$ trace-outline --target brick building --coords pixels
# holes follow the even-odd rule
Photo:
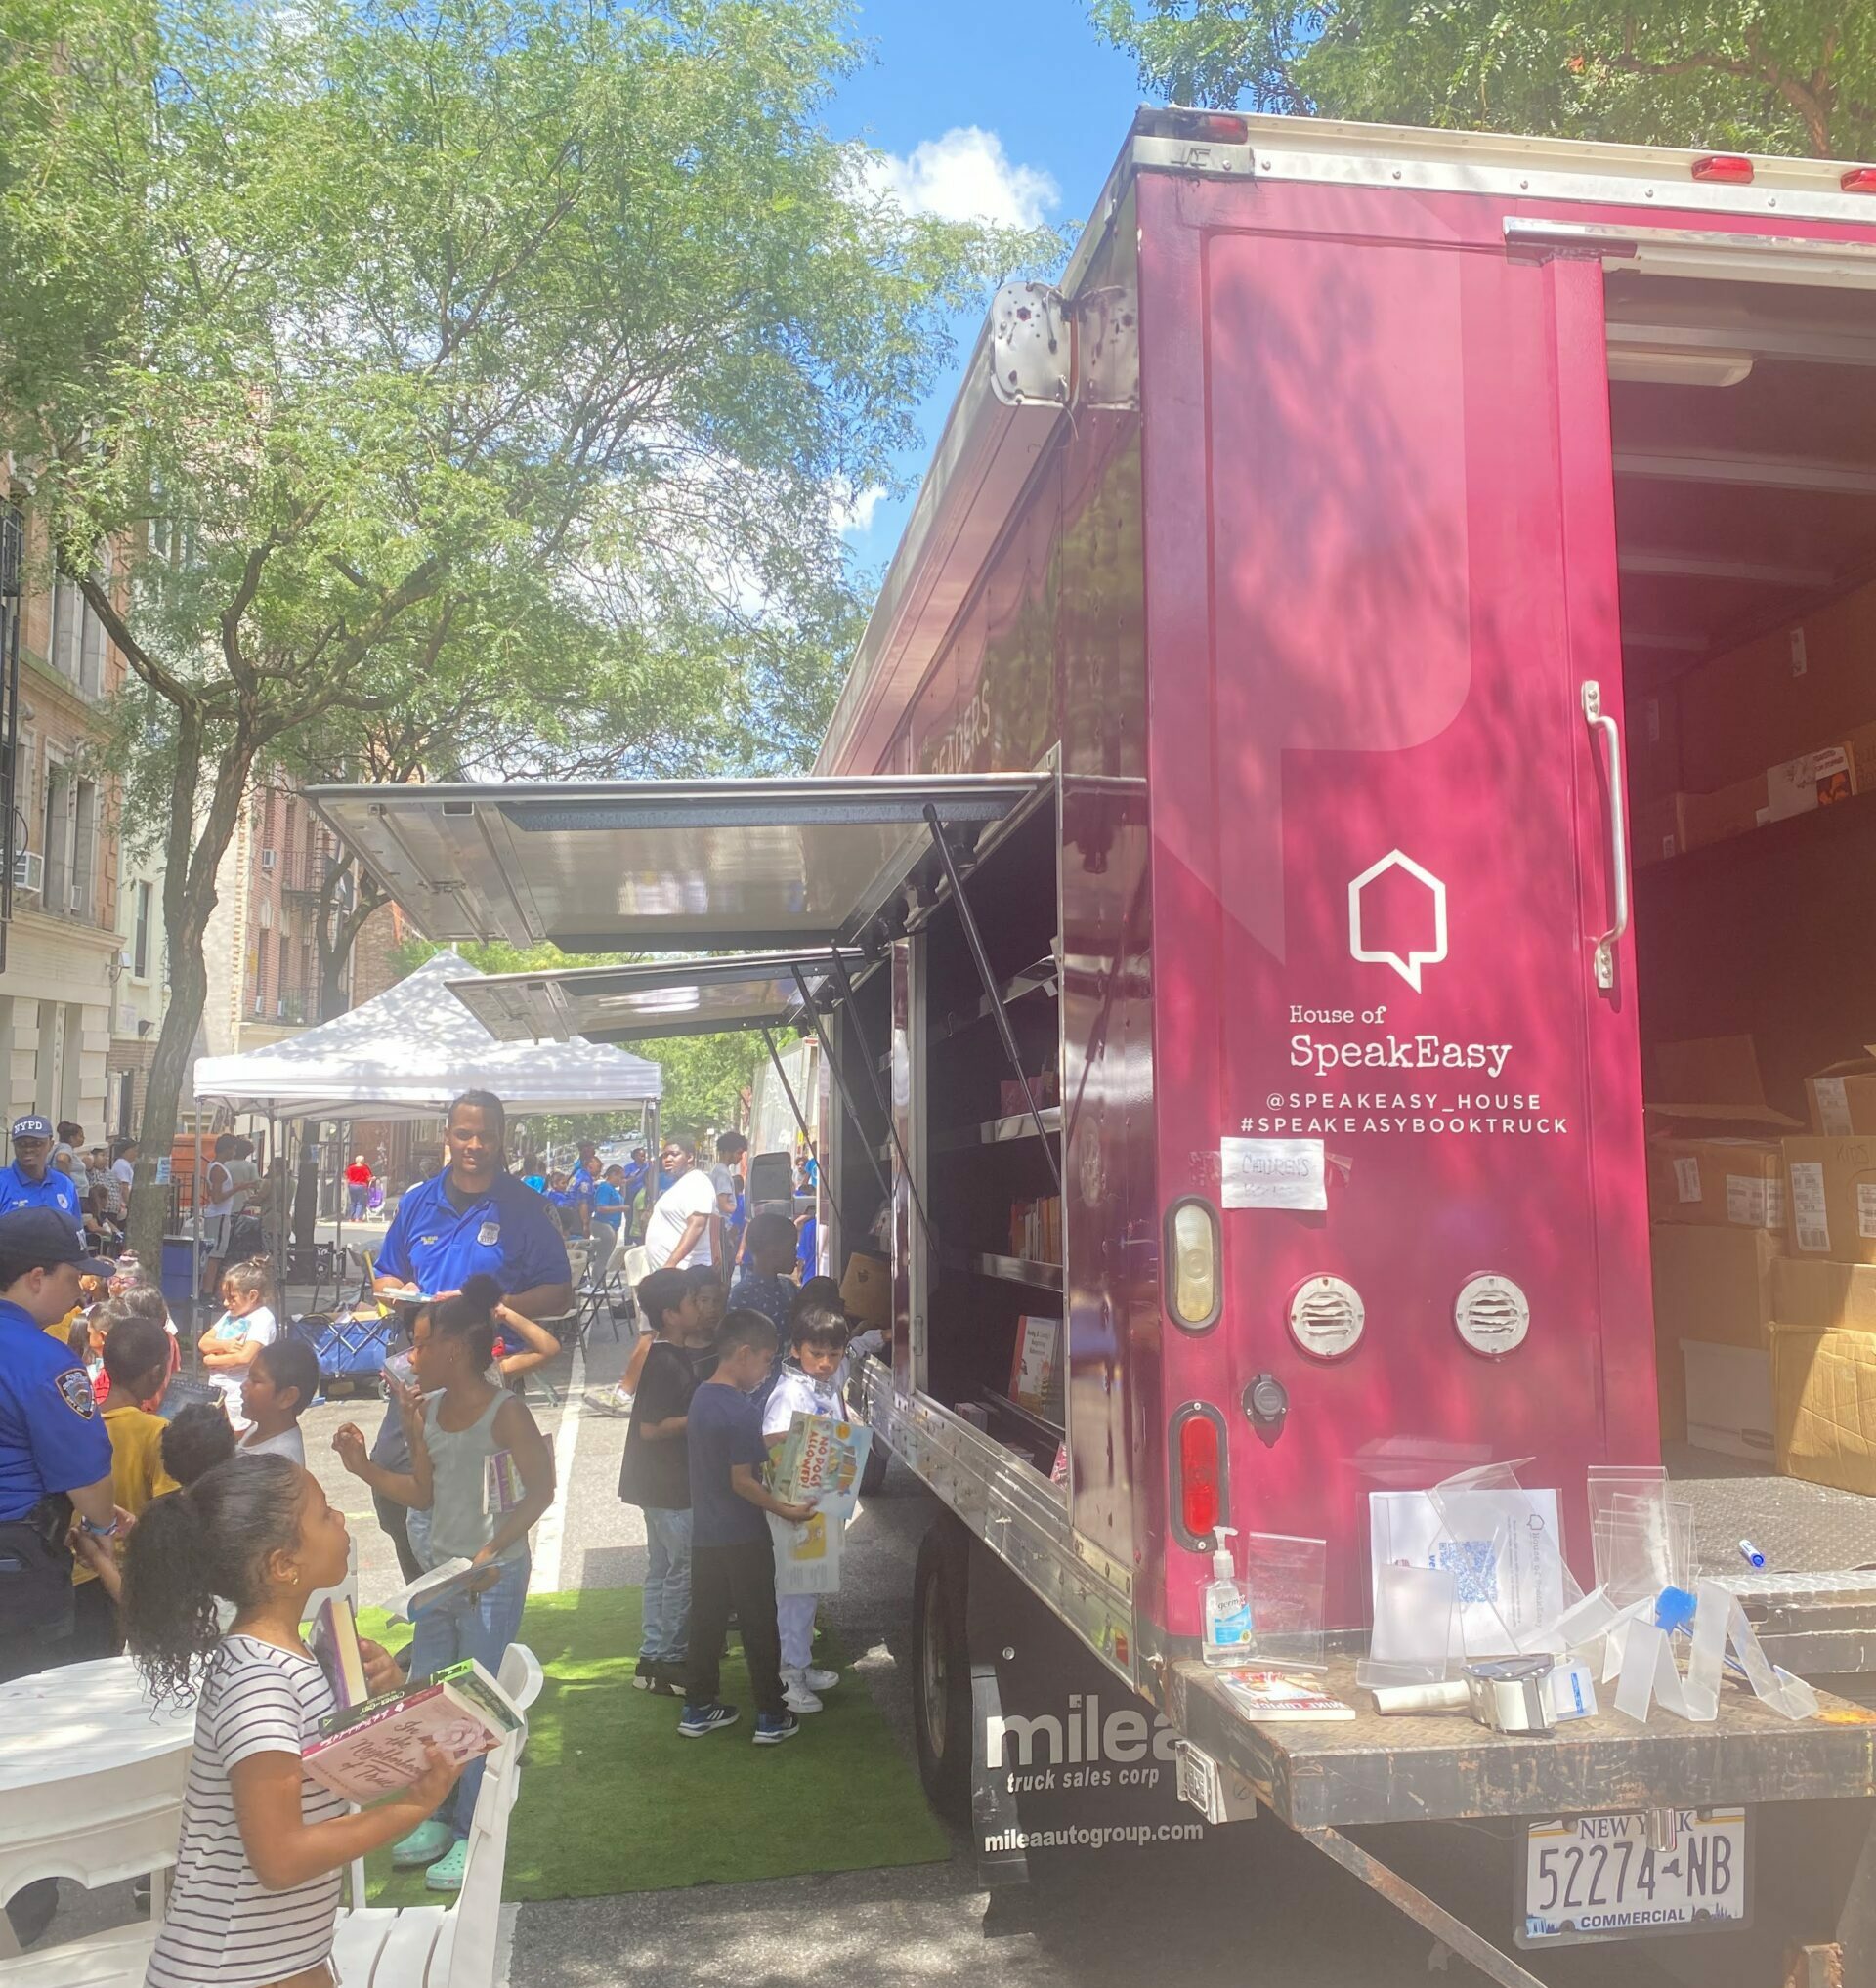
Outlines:
[[[17,734],[5,798],[14,807],[14,884],[0,994],[0,1104],[7,1119],[31,1109],[79,1121],[91,1139],[107,1130],[112,1021],[117,990],[128,972],[118,928],[119,785],[106,761],[105,702],[122,686],[126,665],[74,582],[47,580],[44,544],[27,517],[9,506],[0,527],[8,537],[24,530],[18,601],[0,602],[0,632],[11,640],[10,618],[19,615]]]

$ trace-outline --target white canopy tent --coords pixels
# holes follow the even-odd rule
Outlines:
[[[379,1120],[437,1118],[466,1089],[488,1089],[501,1100],[511,1121],[538,1115],[580,1114],[637,1107],[654,1129],[663,1078],[656,1062],[576,1036],[565,1041],[499,1041],[451,991],[449,984],[482,977],[459,953],[446,950],[381,994],[333,1020],[279,1042],[233,1056],[199,1059],[194,1067],[193,1095],[277,1121],[310,1122],[358,1117]],[[199,1287],[202,1245],[199,1201],[195,1220],[196,1281]],[[342,1213],[339,1262],[344,1262]]]
[[[661,1093],[661,1071],[653,1061],[576,1037],[569,1041],[501,1041],[450,992],[449,983],[482,977],[458,953],[446,950],[390,990],[343,1015],[283,1041],[233,1056],[200,1059],[194,1068],[194,1095],[281,1119],[332,1119],[354,1115],[382,1119],[436,1117],[465,1088],[489,1089],[501,1099],[511,1117],[596,1112],[654,1103]]]

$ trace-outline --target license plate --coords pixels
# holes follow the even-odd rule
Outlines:
[[[1668,1808],[1647,1812],[1577,1817],[1529,1825],[1525,1845],[1516,1945],[1537,1947],[1711,1929],[1720,1925],[1743,1925],[1749,1915],[1748,1823],[1743,1806],[1707,1809]]]

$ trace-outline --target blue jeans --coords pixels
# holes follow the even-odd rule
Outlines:
[[[347,1218],[354,1222],[362,1222],[365,1216],[369,1196],[369,1187],[348,1185],[349,1209]]]
[[[483,1593],[425,1611],[414,1624],[409,1665],[411,1679],[428,1675],[453,1662],[476,1659],[492,1677],[498,1675],[503,1654],[519,1632],[531,1572],[531,1561],[526,1553],[502,1565],[497,1581]],[[480,1756],[465,1767],[451,1800],[447,1800],[440,1818],[450,1823],[457,1838],[468,1836],[485,1764]]]
[[[692,1510],[644,1508],[648,1546],[648,1566],[643,1590],[643,1628],[640,1663],[682,1664],[687,1657],[691,1579]]]

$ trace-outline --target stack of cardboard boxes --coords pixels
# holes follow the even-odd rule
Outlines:
[[[1809,1079],[1810,1132],[1766,1104],[1750,1036],[1662,1045],[1648,1150],[1652,1263],[1663,1438],[1772,1462],[1783,1472],[1822,1484],[1876,1494],[1876,1053]]]
[[[1751,1037],[1740,1036],[1660,1045],[1649,1114],[1648,1173],[1658,1380],[1663,1437],[1770,1462],[1774,1453],[1770,1350],[1775,1268],[1783,1258],[1788,1224],[1782,1137],[1803,1128],[1768,1106]]]
[[[1876,686],[1868,659],[1876,648],[1876,585],[1872,583],[1771,631],[1636,699],[1629,713],[1635,808],[1634,862],[1639,868],[1751,832],[1772,823],[1876,789]]]
[[[1807,1084],[1812,1136],[1784,1142],[1791,1205],[1789,1253],[1774,1275],[1771,1344],[1775,1432],[1779,1466],[1786,1474],[1845,1489],[1876,1494],[1876,1051],[1868,1059],[1828,1069]]]

